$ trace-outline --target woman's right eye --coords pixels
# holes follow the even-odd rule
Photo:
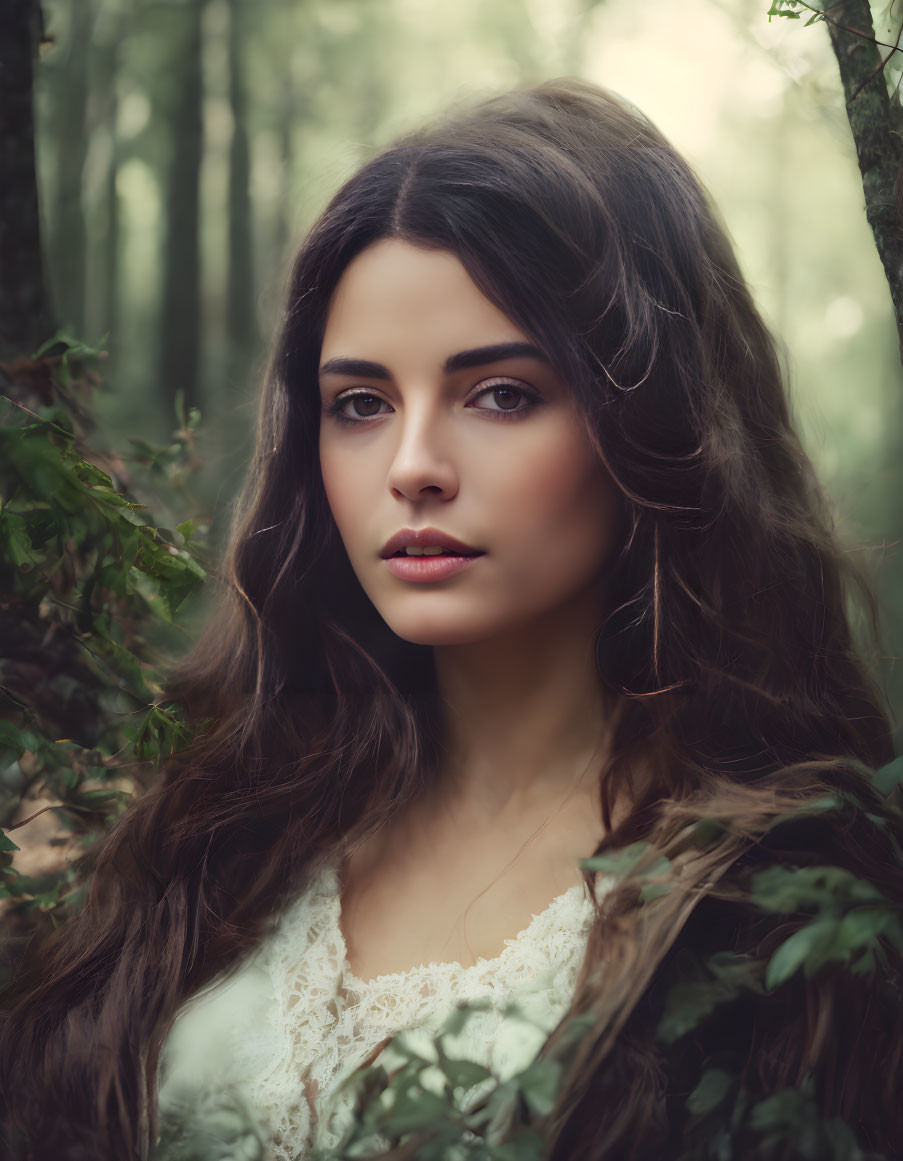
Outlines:
[[[328,414],[343,423],[360,423],[379,414],[378,405],[386,401],[371,393],[365,392],[353,392],[355,393],[341,395],[334,400],[326,408]],[[353,402],[355,406],[356,415],[347,413],[347,405]],[[362,401],[362,409],[358,409],[358,402]],[[372,404],[376,404],[376,409],[372,409]]]

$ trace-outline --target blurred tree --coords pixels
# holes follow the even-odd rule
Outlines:
[[[43,33],[42,14],[38,0],[4,0],[0,44],[0,146],[4,160],[3,180],[0,184],[0,299],[0,358],[6,359],[26,354],[36,349],[52,330],[51,312],[41,248],[35,163],[33,103],[34,63]]]
[[[170,111],[171,151],[166,194],[164,266],[159,338],[159,383],[165,416],[172,416],[180,392],[188,406],[200,403],[200,279],[199,214],[200,172],[203,153],[203,129],[202,18],[206,0],[185,0],[172,8],[168,16],[173,38],[172,62],[175,99]]]
[[[229,351],[229,380],[234,383],[244,384],[250,359],[256,347],[256,309],[252,249],[252,217],[250,187],[250,157],[247,122],[248,108],[244,67],[245,19],[246,7],[244,0],[229,0],[228,62],[229,66],[229,100],[232,116],[232,133],[229,158],[229,193],[228,204],[229,246],[227,324]]]
[[[121,49],[126,34],[127,10],[121,0],[107,0],[99,17],[90,57],[91,93],[89,104],[89,132],[101,139],[103,146],[103,175],[99,185],[97,257],[88,297],[94,308],[89,317],[89,324],[96,332],[107,332],[115,336],[112,350],[115,354],[119,336],[120,252],[120,204],[117,186],[120,152],[117,124],[119,113],[118,79]]]
[[[280,175],[279,195],[277,201],[272,241],[273,253],[278,262],[287,251],[291,243],[293,228],[291,204],[291,179],[294,166],[294,149],[293,130],[299,115],[304,116],[307,108],[296,97],[291,69],[286,69],[283,77],[277,102],[276,121]]]
[[[95,17],[94,0],[69,0],[69,21],[62,65],[63,74],[57,91],[58,107],[56,111],[58,160],[56,198],[54,209],[52,275],[60,319],[77,335],[83,334],[85,320],[84,305],[86,286],[86,232],[83,208],[83,179],[88,142],[87,124],[88,82],[88,62]]]

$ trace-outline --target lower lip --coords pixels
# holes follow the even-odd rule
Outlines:
[[[474,565],[480,557],[435,555],[417,557],[395,556],[386,558],[385,562],[390,572],[398,578],[416,582],[428,582],[442,580],[461,572]]]

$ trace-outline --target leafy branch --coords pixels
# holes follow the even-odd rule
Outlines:
[[[843,6],[842,3],[835,3],[826,8],[820,8],[805,2],[805,0],[774,0],[767,13],[769,24],[775,16],[795,20],[801,19],[805,10],[812,14],[803,27],[808,27],[822,20],[849,34],[860,37],[873,44],[891,49],[891,55],[900,50],[899,41],[892,45],[878,39],[872,34],[834,20],[831,15],[832,11]]]
[[[161,703],[162,673],[170,657],[184,646],[184,632],[177,617],[187,599],[203,586],[206,522],[198,513],[170,529],[159,524],[129,490],[133,479],[120,455],[87,447],[90,391],[99,384],[103,350],[57,335],[33,355],[0,367],[7,387],[0,400],[0,820],[8,833],[0,832],[0,903],[25,933],[35,912],[60,913],[75,876],[61,854],[52,869],[31,873],[20,869],[38,850],[28,828],[50,813],[61,830],[54,841],[60,846],[87,846],[126,806],[148,771],[190,740],[177,707]],[[186,473],[197,464],[195,441],[200,415],[179,416],[180,426],[171,444],[157,449],[142,441],[132,459],[141,466],[152,456],[154,474],[184,495]],[[25,800],[30,792],[39,794],[30,811]]]

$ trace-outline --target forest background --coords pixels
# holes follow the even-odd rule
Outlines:
[[[179,723],[155,698],[155,677],[195,634],[211,599],[202,564],[213,570],[251,447],[258,387],[279,316],[289,263],[305,231],[342,180],[384,143],[456,100],[561,75],[578,75],[616,90],[643,109],[694,165],[721,210],[759,307],[783,346],[795,420],[831,497],[841,539],[875,577],[883,619],[882,653],[874,661],[894,715],[898,753],[903,747],[903,547],[903,370],[890,293],[863,207],[863,188],[835,58],[824,25],[768,18],[768,0],[458,0],[453,6],[430,0],[42,0],[43,39],[35,74],[35,133],[38,191],[50,312],[43,341],[55,338],[54,407],[34,406],[34,418],[66,424],[58,405],[68,401],[72,434],[52,437],[80,455],[77,486],[102,515],[84,525],[84,539],[46,594],[34,588],[35,552],[51,541],[34,497],[6,507],[6,549],[21,588],[2,627],[35,614],[26,663],[0,650],[6,692],[34,671],[40,640],[51,670],[61,659],[47,643],[77,636],[92,654],[87,671],[67,660],[37,696],[0,705],[0,826],[24,828],[5,840],[7,904],[53,915],[66,888],[66,862],[135,787],[135,766],[180,742]],[[871,5],[876,38],[896,44],[903,25],[894,5]],[[883,74],[896,103],[903,55],[890,51]],[[81,610],[66,622],[64,593],[62,575]]]

